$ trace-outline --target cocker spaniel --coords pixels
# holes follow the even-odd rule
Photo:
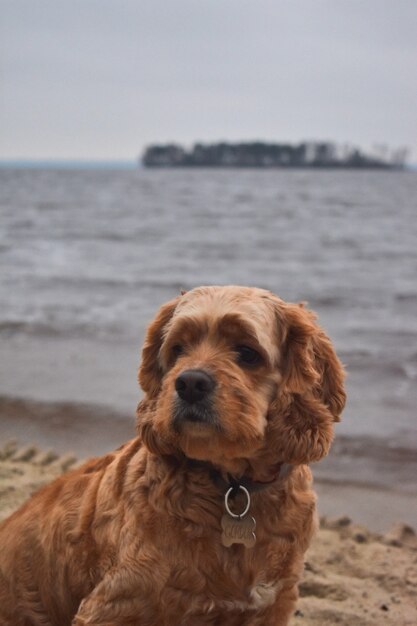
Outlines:
[[[304,305],[286,303],[270,292],[255,288],[210,286],[193,289],[162,306],[147,332],[138,379],[145,394],[137,409],[139,435],[115,452],[88,462],[44,487],[0,526],[0,626],[20,626],[286,626],[294,609],[305,553],[316,527],[315,501],[309,464],[326,456],[333,437],[333,425],[344,407],[343,369],[328,338]]]

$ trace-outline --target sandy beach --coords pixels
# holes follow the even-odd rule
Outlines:
[[[398,524],[384,534],[372,532],[365,527],[352,522],[348,516],[321,517],[321,527],[306,556],[304,579],[300,586],[300,600],[292,621],[293,626],[379,626],[414,626],[417,622],[417,536],[412,528],[403,524]],[[44,451],[32,445],[19,448],[14,441],[10,441],[0,449],[0,519],[4,519],[22,503],[38,488],[78,463],[72,454],[59,455],[51,451]]]

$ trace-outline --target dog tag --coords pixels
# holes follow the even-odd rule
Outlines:
[[[233,518],[228,514],[224,514],[221,520],[222,532],[221,542],[225,547],[229,547],[233,544],[243,544],[245,547],[249,548],[254,546],[256,542],[255,528],[256,524],[255,518],[251,516],[239,517]]]
[[[236,485],[229,488],[225,494],[224,501],[226,512],[221,519],[222,533],[221,541],[224,546],[229,547],[234,544],[241,544],[249,548],[254,546],[256,542],[256,537],[255,533],[256,521],[254,517],[247,515],[250,509],[251,501],[249,492],[243,485]],[[240,514],[232,511],[229,504],[229,499],[232,493],[236,493],[236,488],[246,496],[246,505],[244,509]]]

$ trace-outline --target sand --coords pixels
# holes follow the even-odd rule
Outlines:
[[[354,523],[347,517],[322,518],[320,530],[306,555],[305,575],[300,587],[300,597],[297,610],[292,620],[292,626],[415,626],[417,622],[417,536],[412,528],[404,524],[398,524],[385,534],[378,534]],[[39,487],[73,466],[78,461],[70,454],[59,456],[51,451],[42,451],[31,445],[19,449],[14,442],[9,442],[0,449],[0,519],[5,518],[22,503]]]

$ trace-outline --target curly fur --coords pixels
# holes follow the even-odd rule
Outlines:
[[[162,307],[147,331],[138,378],[145,394],[137,409],[139,436],[104,458],[93,459],[42,489],[0,526],[0,626],[215,626],[285,626],[294,610],[303,557],[316,527],[315,500],[308,464],[327,455],[333,436],[333,425],[344,407],[343,370],[330,342],[305,306],[286,303],[271,293],[260,289],[237,287],[203,287],[184,294]],[[229,475],[266,486],[252,494],[251,514],[257,521],[257,540],[253,549],[237,544],[227,548],[220,542],[224,492],[208,467],[226,482]],[[174,429],[173,419],[177,398],[175,379],[187,369],[205,369],[216,382],[209,405],[214,422],[203,423],[187,422]],[[236,356],[238,345],[248,345],[259,352],[260,360],[253,367],[240,363]],[[292,464],[293,470],[283,480],[275,480],[282,463]]]

